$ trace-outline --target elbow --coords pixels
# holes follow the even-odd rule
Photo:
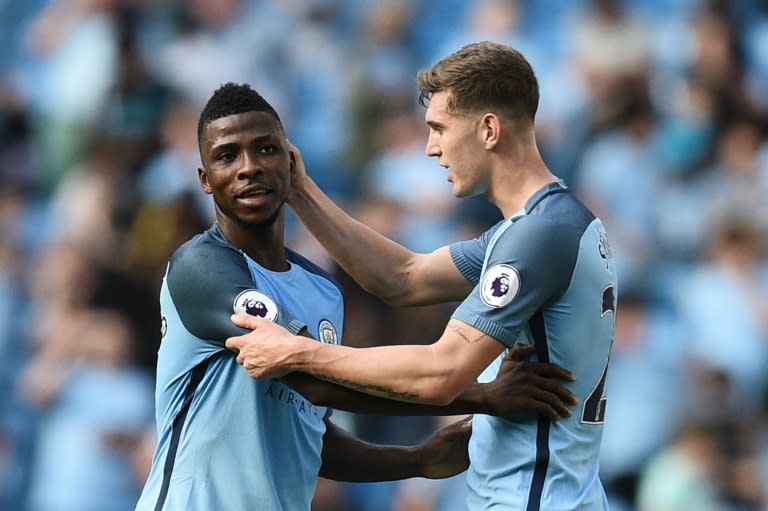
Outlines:
[[[429,385],[420,392],[420,396],[422,400],[434,405],[443,406],[449,405],[458,398],[464,390],[465,386],[454,378],[448,377],[442,377],[430,382]]]
[[[416,305],[420,305],[412,300],[408,295],[402,294],[398,294],[396,295],[385,295],[380,297],[383,302],[390,306],[395,307],[408,307]]]
[[[375,282],[361,282],[361,287],[367,292],[378,298],[383,302],[390,306],[397,307],[404,307],[418,305],[413,298],[412,293],[403,282],[377,281]]]
[[[405,307],[421,305],[426,305],[418,296],[422,290],[409,276],[410,268],[413,263],[404,263],[403,267],[400,272],[388,272],[362,285],[367,291],[377,297],[388,305],[396,307]]]
[[[368,291],[377,296],[388,305],[395,307],[408,307],[429,305],[433,303],[427,300],[416,292],[417,290],[411,289],[407,284],[399,284],[393,288],[385,290],[379,290],[378,292]]]

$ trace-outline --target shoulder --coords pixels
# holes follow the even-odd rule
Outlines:
[[[578,241],[596,218],[594,214],[577,198],[566,189],[558,193],[554,193],[546,197],[527,210],[525,215],[513,223],[513,228],[507,230],[501,237],[514,238],[517,242],[530,243],[544,243],[550,247],[563,247]]]
[[[489,265],[496,262],[513,261],[534,267],[567,269],[575,266],[584,235],[596,219],[593,213],[580,201],[569,192],[565,191],[550,196],[540,201],[523,216],[515,220],[498,238],[489,255]]]
[[[526,210],[526,214],[523,220],[535,224],[539,223],[546,224],[553,228],[572,228],[586,230],[595,218],[594,213],[580,200],[567,189],[562,189],[545,197]]]
[[[218,238],[211,229],[194,237],[179,247],[170,258],[168,267],[167,278],[168,285],[171,290],[180,286],[193,285],[198,289],[207,282],[220,281],[222,276],[226,276],[233,272],[248,271],[245,259],[239,251],[222,239]]]

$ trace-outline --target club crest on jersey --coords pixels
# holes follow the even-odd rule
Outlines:
[[[165,315],[161,315],[161,326],[160,330],[161,336],[161,340],[164,339],[167,333],[168,328],[168,324],[167,319]]]
[[[612,258],[611,248],[609,243],[605,232],[600,232],[598,242],[598,250],[602,259],[607,260]]]
[[[480,295],[483,302],[487,305],[491,307],[497,308],[505,306],[514,300],[518,293],[520,288],[520,279],[519,274],[515,268],[509,265],[503,264],[497,264],[486,271],[482,278],[480,290]]]
[[[276,321],[278,314],[278,308],[276,304],[272,299],[262,292],[255,289],[249,289],[240,293],[235,299],[233,305],[234,312],[238,314],[249,314],[253,316],[261,317],[272,321]]]
[[[320,321],[318,328],[318,340],[324,343],[329,344],[338,344],[338,335],[335,327],[328,319],[324,319]]]

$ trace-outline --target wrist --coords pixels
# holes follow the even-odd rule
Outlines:
[[[321,347],[322,343],[302,336],[296,336],[297,345],[289,359],[289,363],[290,369],[311,374],[315,374],[317,350]]]
[[[420,446],[414,446],[402,447],[398,457],[403,465],[408,478],[419,477],[428,478],[428,468],[429,464],[425,459],[423,446],[419,445]]]
[[[309,200],[310,194],[309,189],[313,183],[310,177],[306,176],[301,178],[294,178],[291,183],[291,192],[288,197],[287,202],[293,209],[305,205]]]
[[[482,415],[495,415],[496,411],[493,400],[491,397],[492,394],[491,389],[491,385],[486,383],[478,383],[476,385],[478,389],[479,395],[479,399],[478,399]]]

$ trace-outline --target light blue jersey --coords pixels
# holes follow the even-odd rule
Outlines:
[[[606,401],[603,391],[614,328],[617,280],[612,257],[602,223],[560,183],[553,183],[539,190],[516,215],[501,222],[476,239],[454,244],[450,247],[454,263],[476,287],[452,316],[473,326],[507,345],[536,343],[538,360],[558,364],[576,374],[577,382],[567,385],[580,401],[572,417],[555,421],[544,418],[513,421],[485,415],[475,415],[469,449],[471,464],[466,478],[469,487],[468,506],[470,510],[569,510],[607,510],[607,502],[598,474],[598,460]],[[480,375],[480,382],[494,380],[500,365],[503,354]]]
[[[309,510],[319,471],[326,408],[315,406],[287,386],[273,379],[255,380],[235,361],[235,355],[224,347],[226,338],[245,332],[229,321],[234,310],[271,318],[297,332],[305,323],[314,338],[337,344],[343,327],[343,301],[341,289],[326,273],[299,255],[287,249],[290,271],[274,272],[263,268],[226,241],[217,225],[178,248],[169,263],[160,294],[164,338],[159,349],[155,398],[158,441],[149,476],[136,511],[294,511]]]

